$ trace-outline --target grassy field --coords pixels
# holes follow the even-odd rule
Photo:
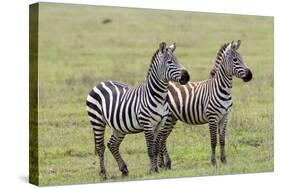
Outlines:
[[[164,40],[168,43],[177,42],[176,54],[181,64],[188,69],[192,81],[207,79],[217,51],[223,43],[233,40],[242,39],[242,44],[239,50],[246,64],[251,68],[254,77],[251,82],[245,84],[242,80],[234,79],[233,88],[233,98],[234,106],[229,118],[226,143],[226,151],[228,163],[224,165],[218,162],[218,168],[210,167],[210,146],[208,125],[196,126],[185,125],[179,122],[168,140],[168,147],[172,160],[172,169],[167,171],[161,169],[159,174],[152,175],[148,174],[149,164],[143,132],[136,135],[128,135],[120,147],[121,152],[130,172],[128,177],[122,178],[115,161],[107,148],[105,154],[105,160],[109,181],[118,181],[214,175],[243,173],[266,172],[274,170],[273,131],[273,88],[274,84],[273,65],[273,17],[265,17],[233,15],[135,9],[40,3],[39,14],[39,110],[39,185],[54,185],[84,183],[101,182],[98,174],[99,168],[98,158],[94,154],[93,133],[86,112],[85,99],[91,88],[101,81],[111,79],[134,85],[142,83],[145,78],[149,63],[154,52],[158,48],[159,42]],[[111,133],[109,127],[106,131],[106,141]]]

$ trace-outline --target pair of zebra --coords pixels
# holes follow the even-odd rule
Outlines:
[[[178,119],[179,120],[189,124],[200,124],[209,123],[209,127],[212,151],[211,164],[216,166],[216,157],[215,153],[217,141],[217,134],[219,134],[219,140],[221,152],[220,159],[224,164],[226,160],[224,148],[225,142],[225,132],[227,121],[227,115],[231,109],[232,105],[231,93],[232,83],[232,77],[235,76],[242,79],[246,82],[251,80],[252,76],[251,72],[244,63],[242,58],[237,51],[242,41],[238,40],[238,42],[225,43],[219,50],[209,79],[197,82],[189,82],[190,77],[186,69],[182,69],[174,53],[176,47],[175,43],[167,47],[165,42],[160,43],[159,48],[153,55],[146,79],[143,84],[135,87],[131,87],[125,84],[113,81],[108,81],[102,82],[93,88],[87,97],[87,111],[93,128],[96,153],[98,154],[100,162],[100,176],[106,179],[106,172],[104,162],[104,153],[105,149],[104,140],[104,135],[106,124],[112,129],[113,133],[107,145],[118,164],[119,168],[123,176],[128,175],[128,170],[126,164],[122,158],[119,151],[119,147],[126,134],[131,134],[144,132],[147,145],[148,156],[150,160],[151,172],[158,172],[158,167],[171,168],[171,161],[166,146],[166,141]]]

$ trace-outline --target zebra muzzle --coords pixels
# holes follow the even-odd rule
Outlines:
[[[190,79],[190,77],[187,71],[183,69],[181,71],[181,77],[179,81],[179,83],[183,85],[187,84]]]
[[[247,68],[245,71],[246,71],[246,75],[243,79],[244,82],[247,82],[251,80],[252,78],[252,71],[251,73],[250,69]]]

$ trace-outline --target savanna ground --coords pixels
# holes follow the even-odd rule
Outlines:
[[[229,116],[229,121],[227,129],[226,150],[228,163],[224,165],[218,161],[218,168],[210,167],[210,139],[207,125],[197,126],[191,126],[178,122],[168,141],[168,147],[172,160],[172,170],[162,170],[157,174],[149,175],[149,162],[143,133],[127,136],[121,145],[120,150],[130,172],[128,177],[122,178],[115,161],[107,148],[105,154],[105,160],[108,176],[108,181],[118,181],[180,177],[262,172],[274,171],[273,135],[274,128],[273,121],[273,88],[274,84],[273,67],[273,17],[268,17],[216,14],[120,8],[40,3],[39,14],[39,52],[38,56],[39,64],[39,121],[38,125],[39,145],[39,185],[53,185],[101,182],[98,174],[99,168],[98,157],[94,155],[94,147],[92,130],[87,116],[85,103],[86,97],[91,88],[101,81],[111,79],[135,85],[143,82],[152,56],[160,42],[164,40],[168,43],[177,42],[176,54],[181,64],[188,69],[192,81],[207,79],[217,51],[222,44],[234,40],[241,39],[242,43],[239,50],[245,62],[251,69],[253,73],[253,80],[247,83],[235,78],[232,91],[234,104],[233,109]],[[106,141],[108,141],[111,131],[108,127],[106,133]],[[217,146],[217,157],[219,160],[219,151]]]

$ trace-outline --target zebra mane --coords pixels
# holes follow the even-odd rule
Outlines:
[[[230,43],[225,43],[225,44],[221,46],[221,47],[217,53],[217,55],[215,61],[214,60],[214,65],[210,72],[210,76],[211,78],[214,77],[217,71],[218,65],[221,63],[222,57],[227,47]]]
[[[146,79],[148,79],[149,76],[151,72],[153,66],[155,62],[156,57],[158,56],[159,50],[158,48],[157,50],[152,57],[150,65],[148,70]]]

